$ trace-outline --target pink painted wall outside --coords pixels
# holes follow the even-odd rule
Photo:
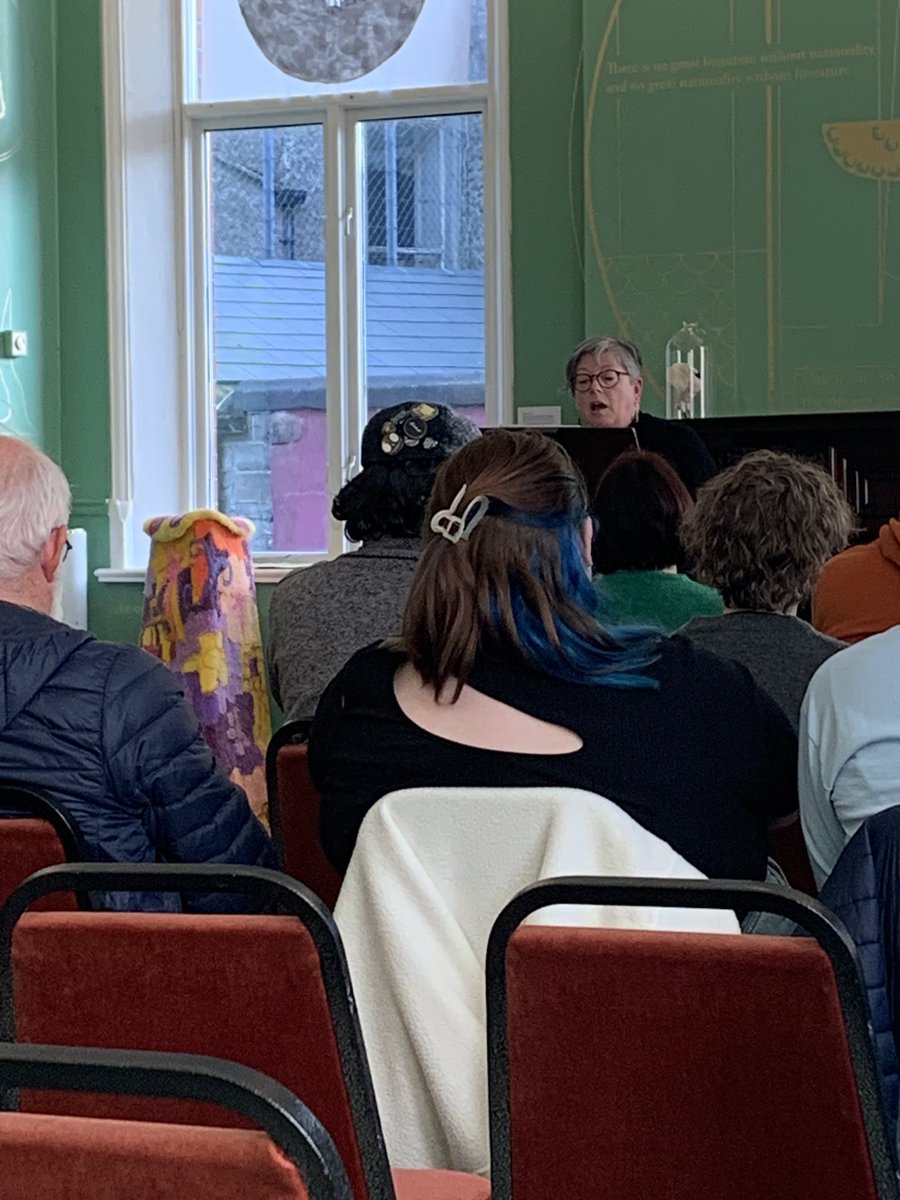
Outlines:
[[[273,509],[273,527],[272,546],[273,550],[323,552],[327,550],[327,530],[332,498],[326,486],[327,442],[326,415],[322,410],[298,409],[292,411],[302,419],[302,433],[297,441],[271,445],[269,455]],[[485,414],[483,407],[466,407],[462,413],[477,425],[484,426]]]
[[[300,409],[294,411],[303,421],[301,437],[295,442],[271,445],[269,457],[273,503],[273,550],[327,551],[327,531],[331,500],[326,488],[327,444],[326,413],[322,410]]]

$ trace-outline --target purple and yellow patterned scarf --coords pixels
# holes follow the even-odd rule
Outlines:
[[[179,676],[213,754],[235,783],[243,787],[256,815],[266,821],[265,752],[272,731],[252,562],[248,543],[255,529],[250,520],[229,517],[212,510],[196,510],[179,517],[154,517],[143,525],[152,542],[144,594],[141,645]]]

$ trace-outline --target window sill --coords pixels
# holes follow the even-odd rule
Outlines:
[[[94,571],[95,578],[102,583],[125,584],[144,583],[147,570],[139,568],[99,568]],[[291,572],[311,564],[307,562],[290,564],[257,564],[254,568],[254,578],[257,585],[274,585]]]

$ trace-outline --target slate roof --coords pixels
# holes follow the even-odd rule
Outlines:
[[[217,381],[232,385],[244,400],[255,394],[277,394],[306,392],[303,402],[317,407],[324,402],[325,368],[325,311],[324,264],[283,260],[261,261],[217,255],[214,265],[215,359]],[[370,266],[366,268],[366,337],[370,391],[387,392],[412,388],[424,394],[451,390],[458,403],[465,393],[469,403],[484,402],[484,285],[482,272],[400,267]]]

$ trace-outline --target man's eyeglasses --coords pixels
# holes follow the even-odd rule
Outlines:
[[[575,390],[579,392],[586,392],[590,391],[595,381],[602,390],[608,390],[616,386],[620,376],[629,375],[629,371],[606,368],[596,374],[581,373],[577,374],[574,379]]]
[[[68,557],[70,552],[72,551],[73,547],[70,541],[66,539],[61,561],[64,563]]]

